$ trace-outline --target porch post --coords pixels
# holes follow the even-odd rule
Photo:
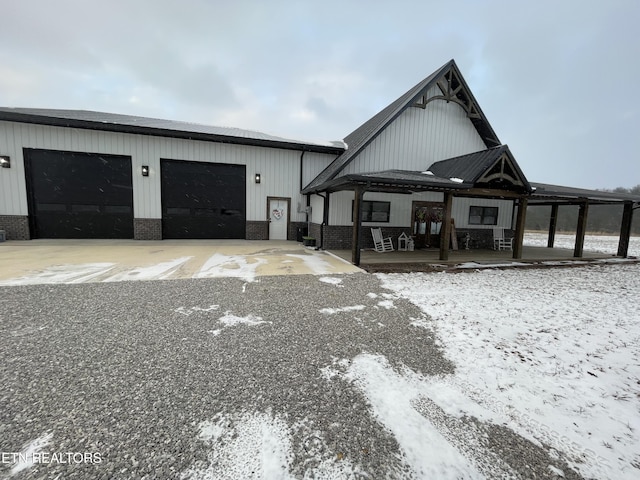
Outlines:
[[[513,253],[512,257],[515,259],[522,259],[524,233],[526,218],[526,213],[528,202],[528,198],[522,197],[519,201],[517,214],[515,235],[514,238]]]
[[[553,248],[554,244],[557,224],[558,213],[558,209],[559,205],[554,203],[552,206],[550,220],[549,224],[548,241],[547,248]]]
[[[448,260],[451,231],[452,200],[453,196],[451,192],[444,192],[444,202],[445,206],[444,211],[444,216],[440,234],[440,255],[439,259],[442,261]]]
[[[576,236],[574,252],[573,256],[579,258],[583,256],[583,252],[584,240],[587,226],[588,208],[588,201],[585,200],[579,207],[578,220]]]
[[[362,208],[363,191],[362,187],[356,187],[354,191],[353,216],[353,226],[352,249],[352,263],[357,266],[359,266],[361,257],[360,246],[361,228]]]
[[[626,257],[628,254],[628,250],[631,232],[632,221],[633,217],[633,202],[625,202],[623,212],[618,249],[617,255],[621,257]]]

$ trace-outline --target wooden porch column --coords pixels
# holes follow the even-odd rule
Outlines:
[[[449,254],[449,248],[451,233],[451,224],[452,202],[453,194],[447,191],[444,195],[444,216],[440,234],[440,255],[439,259],[442,261],[448,260]]]
[[[353,226],[352,249],[352,263],[357,266],[360,266],[361,255],[360,246],[361,230],[362,208],[362,200],[364,192],[362,187],[356,187],[354,191],[353,216]]]
[[[633,202],[625,202],[623,212],[620,234],[618,250],[617,255],[621,257],[626,257],[628,254],[628,250],[631,232],[632,221],[633,217]]]
[[[550,222],[549,223],[548,241],[547,248],[553,248],[555,240],[556,229],[557,225],[558,211],[559,204],[553,204],[551,210]]]
[[[513,249],[513,253],[512,257],[515,259],[522,259],[524,233],[526,218],[526,212],[528,203],[528,199],[523,197],[519,201],[516,223],[516,227],[514,239]]]
[[[576,236],[574,252],[573,256],[579,258],[583,256],[583,252],[584,240],[587,226],[588,208],[588,201],[584,201],[584,203],[581,203],[579,207],[578,220]]]

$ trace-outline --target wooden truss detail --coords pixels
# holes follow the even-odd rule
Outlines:
[[[480,177],[476,183],[484,184],[507,183],[518,186],[525,186],[513,163],[507,154],[503,153],[489,169]]]
[[[447,72],[444,73],[440,79],[436,82],[442,94],[427,98],[425,93],[412,105],[424,109],[431,101],[438,100],[444,100],[447,102],[453,102],[461,106],[466,112],[468,117],[477,119],[481,118],[478,108],[471,94],[468,90],[458,74],[454,68],[450,68]]]

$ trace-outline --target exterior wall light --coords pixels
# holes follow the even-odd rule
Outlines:
[[[261,175],[260,173],[256,173],[255,176],[255,182],[256,184],[260,184],[261,182]]]
[[[147,165],[143,165],[141,168],[141,172],[142,176],[146,177],[149,176],[149,168]]]
[[[4,156],[0,156],[0,166],[3,168],[10,168],[11,165],[10,160],[10,156],[6,156],[2,155]]]

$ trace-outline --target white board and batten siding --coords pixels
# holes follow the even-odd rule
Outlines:
[[[491,229],[497,227],[509,229],[512,228],[513,218],[513,200],[507,200],[461,197],[454,197],[452,204],[452,217],[455,221],[456,228],[483,229]],[[471,206],[475,206],[498,207],[498,212],[497,225],[485,225],[469,224],[469,212]]]
[[[412,201],[437,202],[443,202],[443,194],[440,192],[428,192],[412,195],[394,194],[390,194],[375,192],[365,192],[363,201],[373,201],[390,202],[390,211],[389,222],[366,222],[366,226],[395,227],[407,227],[411,225],[412,205]],[[352,209],[354,193],[350,191],[331,193],[330,202],[330,206],[329,225],[353,225],[352,218]]]
[[[455,222],[456,228],[489,229],[496,227],[507,228],[512,228],[513,208],[513,201],[507,200],[460,197],[454,197],[452,204],[452,217]],[[412,205],[413,201],[426,202],[444,202],[444,195],[440,192],[426,192],[418,194],[409,195],[368,192],[364,195],[364,201],[377,201],[390,202],[390,215],[389,222],[366,222],[365,226],[396,227],[407,227],[411,226]],[[354,197],[353,191],[331,193],[329,223],[331,225],[353,225],[352,218],[352,204]],[[475,225],[469,224],[469,212],[471,206],[477,206],[498,207],[498,214],[497,225]],[[314,194],[312,198],[313,214],[313,222],[321,224],[322,199]]]
[[[5,169],[0,176],[0,215],[28,215],[23,152],[23,148],[29,148],[130,156],[132,160],[132,177],[134,197],[134,217],[139,218],[161,218],[161,192],[160,159],[165,159],[246,165],[247,220],[266,220],[267,196],[290,197],[293,206],[307,204],[300,192],[301,151],[130,134],[58,127],[0,121],[0,154],[11,156],[11,169]],[[324,169],[336,156],[307,152],[304,157],[303,179],[311,177],[315,171]],[[306,221],[305,214],[292,207],[291,221]],[[141,177],[141,165],[149,165],[150,177]],[[256,185],[254,179],[257,172],[261,175],[261,183]]]
[[[483,150],[487,148],[477,131],[461,106],[455,103],[438,99],[429,103],[425,108],[411,107],[407,109],[372,141],[340,174],[375,172],[396,169],[414,171],[423,171],[437,161]],[[441,92],[435,86],[429,93],[430,97]]]

